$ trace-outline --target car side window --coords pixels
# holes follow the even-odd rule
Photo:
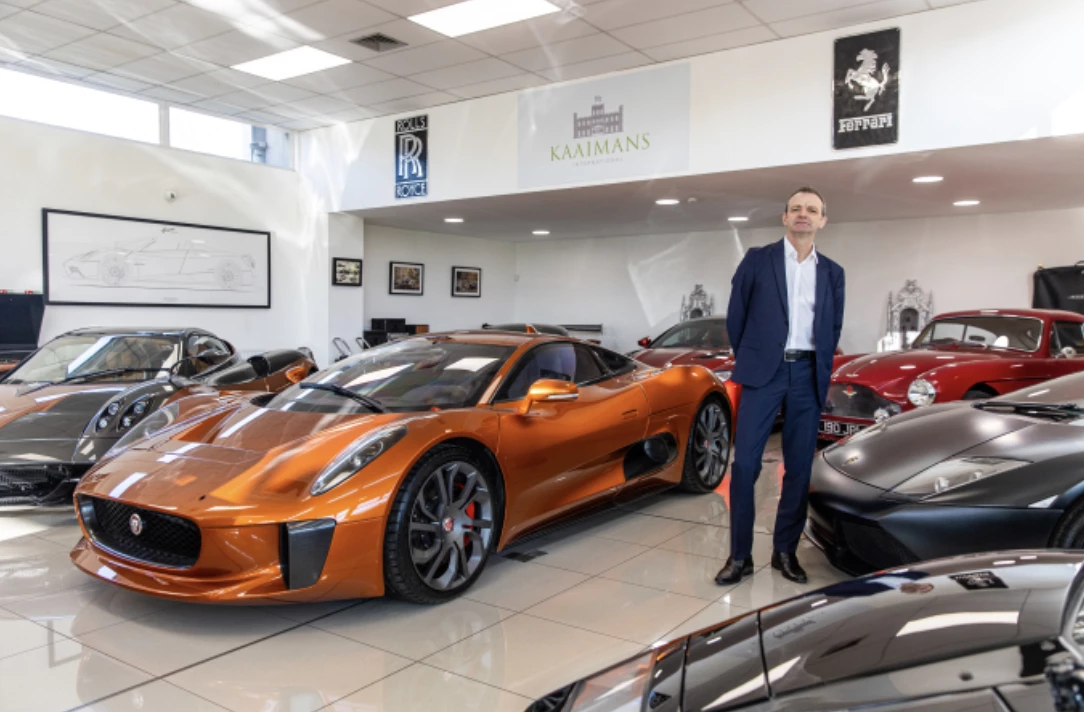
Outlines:
[[[634,365],[633,361],[626,357],[603,348],[597,347],[592,347],[593,351],[608,371],[613,374],[617,375],[625,373],[633,369]]]
[[[605,375],[600,364],[586,347],[566,342],[560,342],[539,347],[524,356],[513,370],[509,379],[497,394],[496,401],[511,401],[523,399],[534,382],[541,379],[555,379],[581,384],[599,380]]]
[[[1067,346],[1075,351],[1074,357],[1084,355],[1084,324],[1073,322],[1055,322],[1052,330],[1051,347],[1051,355],[1058,356]]]
[[[603,379],[607,375],[601,363],[596,357],[592,350],[585,346],[575,344],[576,362],[575,382],[579,385],[598,381]]]

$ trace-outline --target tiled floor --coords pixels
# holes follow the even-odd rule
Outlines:
[[[804,542],[799,554],[812,580],[805,587],[791,584],[767,567],[778,484],[778,435],[772,438],[757,491],[758,518],[754,549],[757,573],[737,586],[722,589],[712,581],[728,552],[727,506],[721,494],[696,496],[668,493],[609,512],[513,548],[513,553],[544,553],[526,562],[502,556],[493,560],[476,586],[459,599],[437,607],[417,606],[389,599],[282,607],[214,607],[175,603],[130,593],[86,577],[71,566],[67,553],[79,538],[73,515],[63,511],[0,514],[0,712],[80,709],[115,712],[324,710],[414,712],[520,711],[535,697],[665,639],[675,637],[732,616],[845,578]]]

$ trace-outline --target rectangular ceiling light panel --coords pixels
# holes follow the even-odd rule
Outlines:
[[[231,68],[276,81],[280,81],[307,74],[328,69],[350,63],[352,61],[309,46],[307,45],[236,65]]]
[[[559,8],[546,0],[466,0],[466,1],[409,17],[408,19],[449,37],[456,37],[537,17],[559,11]]]

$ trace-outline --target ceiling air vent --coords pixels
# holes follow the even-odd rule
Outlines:
[[[377,52],[384,52],[404,47],[408,45],[406,43],[381,33],[375,33],[366,36],[350,40],[350,42]]]

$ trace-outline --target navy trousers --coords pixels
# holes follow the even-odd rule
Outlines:
[[[796,551],[806,520],[809,485],[821,411],[816,394],[814,360],[802,360],[791,362],[784,361],[768,383],[759,388],[743,387],[738,415],[734,457],[730,485],[730,518],[731,556],[736,559],[751,558],[755,514],[754,487],[760,472],[763,453],[780,406],[785,406],[782,440],[785,471],[774,531],[773,544],[775,552],[792,553]]]

